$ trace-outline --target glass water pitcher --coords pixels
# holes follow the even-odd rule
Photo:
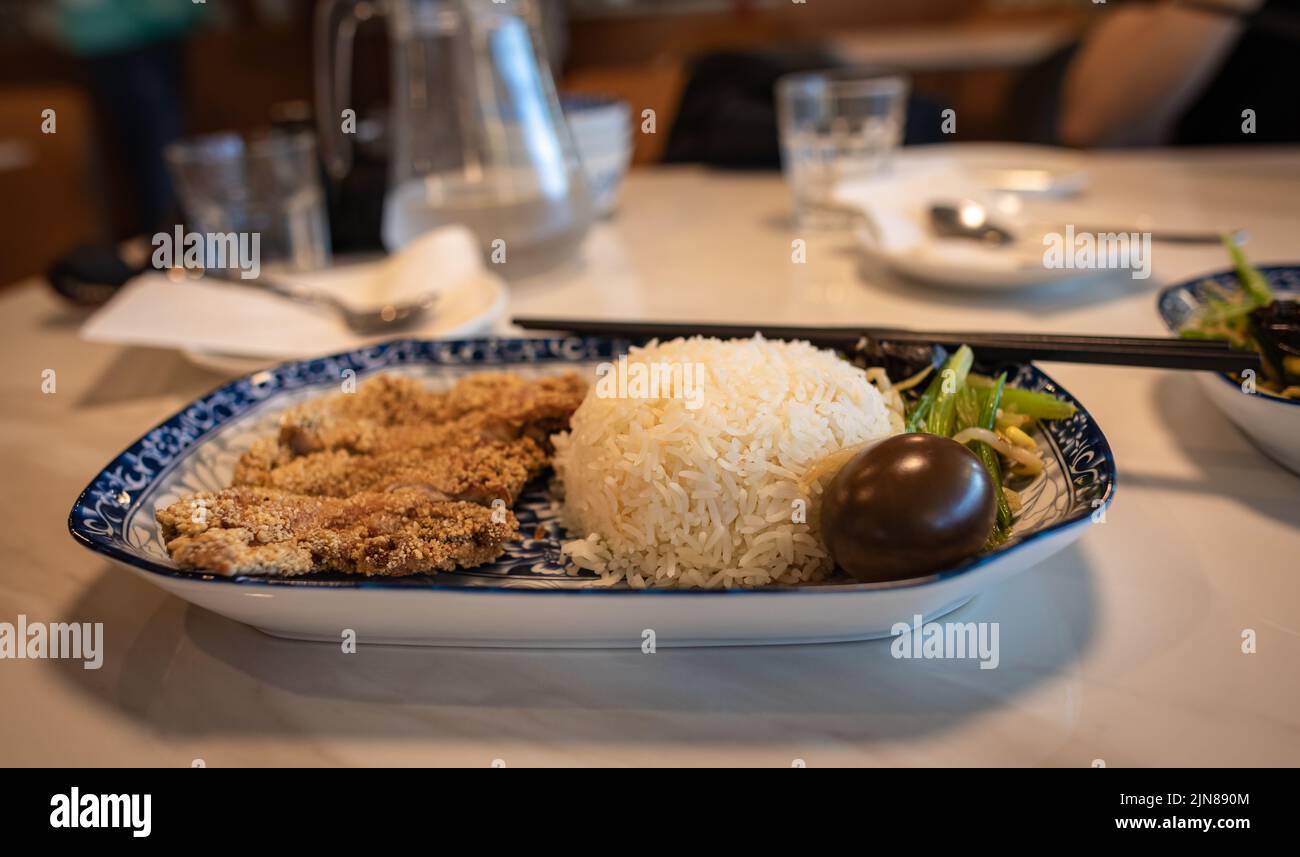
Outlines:
[[[384,203],[382,240],[392,252],[427,230],[450,223],[463,223],[475,233],[486,257],[515,275],[550,266],[572,254],[591,223],[591,207],[579,159],[558,100],[535,22],[536,8],[527,0],[325,0],[317,6],[316,35],[317,112],[323,157],[331,175],[345,175],[351,164],[351,139],[344,129],[351,105],[352,41],[357,25],[376,14],[385,16],[390,46],[389,178]]]

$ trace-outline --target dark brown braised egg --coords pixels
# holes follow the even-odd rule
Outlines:
[[[926,575],[973,555],[983,547],[993,527],[996,513],[996,498],[992,480],[978,458],[964,446],[948,438],[922,433],[911,433],[894,436],[856,455],[840,469],[827,488],[821,512],[821,536],[838,567],[862,582],[888,581]]]

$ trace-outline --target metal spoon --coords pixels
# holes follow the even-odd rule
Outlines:
[[[221,277],[226,281],[269,292],[277,296],[303,304],[330,309],[335,312],[352,332],[367,336],[391,332],[414,325],[425,318],[437,302],[439,293],[433,291],[427,292],[409,301],[388,303],[375,307],[360,309],[352,307],[329,292],[303,284],[265,276],[247,280],[240,279],[237,273],[232,271],[231,276]]]
[[[931,228],[939,237],[972,239],[994,246],[1002,246],[1015,242],[1015,235],[992,220],[987,209],[982,205],[972,200],[964,200],[954,203],[940,203],[932,205],[930,209]]]
[[[976,240],[994,246],[1004,246],[1017,240],[1015,233],[997,221],[984,204],[968,199],[934,204],[929,209],[931,229],[940,237]],[[1220,244],[1223,239],[1222,233],[1206,232],[1152,231],[1140,228],[1092,227],[1075,225],[1075,232],[1096,234],[1115,233],[1150,233],[1152,241],[1189,244]],[[1244,229],[1237,229],[1228,234],[1239,244],[1244,243],[1249,236]]]

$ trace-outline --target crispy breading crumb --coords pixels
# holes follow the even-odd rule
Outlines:
[[[234,485],[271,487],[298,494],[344,497],[364,491],[381,491],[403,486],[421,486],[444,499],[455,499],[487,504],[498,498],[510,504],[529,480],[547,466],[549,458],[531,439],[521,438],[512,442],[481,443],[470,447],[434,450],[410,449],[371,455],[340,450],[328,450],[288,459],[270,468],[263,468],[246,457],[237,468]]]
[[[446,392],[432,392],[410,377],[388,374],[369,379],[353,393],[332,395],[298,405],[284,414],[278,436],[257,440],[238,462],[231,489],[185,497],[156,513],[167,548],[179,567],[225,574],[306,574],[320,570],[376,575],[404,575],[475,566],[497,559],[518,528],[512,513],[492,507],[511,504],[527,482],[549,465],[550,435],[563,430],[586,392],[586,382],[574,372],[530,381],[510,373],[481,373],[465,379]]]
[[[506,441],[526,434],[543,446],[557,423],[564,425],[585,396],[587,383],[575,372],[533,380],[510,373],[489,372],[472,375],[445,392],[433,392],[409,377],[382,374],[361,384],[354,393],[341,393],[304,403],[286,412],[281,421],[280,444],[298,455],[329,449],[374,452],[403,448],[414,441],[410,432],[384,432],[393,427],[424,426],[429,432],[426,445],[441,445],[456,436]]]
[[[282,416],[279,438],[259,441],[239,461],[232,484],[266,486],[311,495],[348,496],[359,491],[383,489],[395,484],[420,484],[449,498],[488,503],[497,498],[511,503],[526,483],[549,465],[550,435],[563,429],[585,394],[586,383],[574,373],[529,381],[508,373],[486,373],[465,379],[445,393],[430,392],[411,379],[385,375],[368,380],[352,394],[337,394],[299,405]]]
[[[550,465],[550,434],[564,429],[586,392],[586,383],[574,373],[531,381],[504,371],[467,377],[445,393],[435,393],[411,378],[387,374],[371,378],[355,391],[308,401],[286,412],[278,436],[256,441],[235,467],[234,485],[220,492],[190,495],[156,512],[167,549],[179,567],[227,575],[305,575],[317,570],[366,575],[406,575],[473,567],[497,558],[520,525],[508,508],[529,480]]]
[[[307,497],[264,488],[241,487],[186,497],[156,513],[168,550],[181,568],[205,570],[225,575],[264,574],[300,575],[316,571],[335,571],[381,576],[405,575],[479,565],[499,557],[519,525],[512,513],[474,504],[433,499],[424,491],[409,488],[388,492],[364,492],[348,498]]]

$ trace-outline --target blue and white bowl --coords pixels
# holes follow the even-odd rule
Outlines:
[[[595,373],[595,366],[626,351],[627,341],[593,338],[440,341],[400,340],[356,351],[281,365],[232,382],[189,404],[108,463],[76,500],[68,521],[73,538],[124,569],[188,601],[277,636],[338,642],[344,627],[369,641],[432,645],[595,647],[641,646],[644,629],[655,629],[658,646],[831,642],[887,636],[895,623],[939,616],[963,604],[981,590],[1028,569],[1065,547],[1105,515],[1117,478],[1109,444],[1087,410],[1037,368],[1022,365],[1010,380],[1018,386],[1051,392],[1079,407],[1072,419],[1048,424],[1042,436],[1045,473],[1021,493],[1025,503],[1012,540],[992,551],[929,577],[884,584],[861,584],[842,579],[812,586],[714,591],[592,588],[592,577],[566,573],[560,562],[561,531],[553,498],[540,486],[516,504],[521,536],[498,562],[472,570],[403,578],[366,578],[331,573],[296,578],[230,577],[178,570],[167,555],[155,521],[155,511],[192,491],[217,490],[229,484],[236,461],[254,439],[274,432],[280,414],[298,401],[335,391],[348,369],[363,377],[380,371],[406,373],[445,387],[474,370],[507,368],[528,376],[575,368]]]
[[[609,97],[570,93],[561,96],[561,102],[584,169],[596,214],[600,216],[608,216],[616,206],[619,192],[633,154],[631,115],[630,106],[623,100]]]
[[[1210,400],[1269,457],[1293,472],[1300,474],[1300,401],[1244,391],[1241,382],[1226,374],[1198,373],[1198,381]],[[1168,329],[1174,333],[1191,323],[1204,308],[1208,298],[1241,293],[1240,285],[1234,272],[1227,270],[1166,288],[1158,295],[1157,308]],[[1275,295],[1281,298],[1300,299],[1300,266],[1269,266],[1260,269]]]

